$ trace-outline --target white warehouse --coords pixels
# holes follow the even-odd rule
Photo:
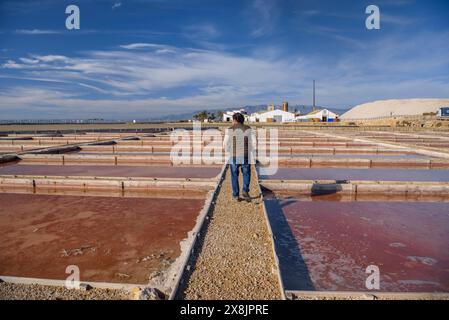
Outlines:
[[[327,122],[332,122],[338,119],[338,114],[335,113],[327,109],[322,109],[320,110],[316,110],[309,113],[305,115],[297,117],[297,121],[308,121]]]
[[[275,110],[257,112],[250,115],[249,120],[251,122],[294,122],[296,117],[296,114],[294,113],[282,110],[277,109]]]

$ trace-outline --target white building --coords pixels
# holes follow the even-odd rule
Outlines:
[[[298,116],[295,121],[307,121],[328,122],[332,122],[339,117],[339,115],[327,109],[323,109],[319,110],[316,110],[302,116]]]
[[[244,117],[246,122],[247,121],[249,120],[249,116],[248,116],[246,111],[244,109],[240,109],[240,110],[227,111],[223,113],[223,122],[232,122],[232,118],[235,113],[241,113]]]
[[[265,111],[253,113],[249,118],[250,123],[251,122],[291,122],[295,121],[296,115],[295,113],[290,112],[277,109],[275,110]]]

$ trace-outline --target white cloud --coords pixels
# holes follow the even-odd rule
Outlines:
[[[113,10],[122,6],[122,3],[120,2],[115,2],[112,7]]]
[[[163,115],[175,112],[185,112],[202,108],[230,108],[248,104],[259,104],[286,99],[293,103],[310,104],[312,76],[317,80],[317,96],[319,104],[334,107],[347,107],[375,99],[431,97],[447,98],[449,94],[449,77],[446,72],[449,67],[447,33],[442,32],[438,34],[420,33],[404,39],[396,36],[383,37],[380,41],[370,42],[339,59],[314,55],[284,56],[279,52],[258,50],[252,55],[232,54],[216,50],[203,50],[150,43],[137,43],[125,44],[112,51],[100,50],[67,56],[57,55],[30,55],[13,60],[9,59],[2,64],[2,78],[19,77],[34,82],[28,87],[8,85],[9,90],[0,91],[0,110],[28,110],[32,112],[38,108],[69,115],[101,113],[119,115],[131,114],[145,116],[151,112]]]
[[[57,34],[62,32],[55,30],[46,30],[34,29],[30,30],[24,29],[18,29],[20,30],[15,30],[16,35],[17,34],[28,35],[38,35],[53,34]]]
[[[39,60],[37,59],[21,58],[19,60],[26,64],[34,64],[39,63]]]
[[[153,48],[165,48],[166,46],[158,44],[148,43],[131,43],[133,44],[122,45],[119,47],[126,49],[136,49]]]
[[[37,55],[32,56],[39,60],[45,62],[68,62],[70,59],[68,57],[60,55],[44,55],[46,56],[38,55]]]
[[[22,65],[21,65],[17,63],[13,60],[8,60],[6,63],[2,64],[2,68],[13,69],[18,69],[22,68]]]

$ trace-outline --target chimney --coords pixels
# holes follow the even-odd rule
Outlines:
[[[289,102],[285,101],[283,103],[283,111],[288,112],[288,103]]]
[[[315,89],[315,80],[313,80],[313,111],[317,110],[316,109],[316,104]]]

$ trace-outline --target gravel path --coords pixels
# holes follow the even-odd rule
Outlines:
[[[253,199],[251,203],[243,202],[237,202],[232,199],[232,193],[230,183],[230,173],[228,169],[216,202],[200,252],[185,289],[182,298],[187,299],[280,299],[281,297],[273,254],[271,241],[266,224],[260,198]],[[251,192],[252,197],[258,196],[258,190],[254,167],[252,167]]]
[[[130,299],[130,295],[128,292],[120,290],[98,289],[91,289],[87,291],[77,290],[70,290],[63,287],[55,286],[29,285],[6,283],[0,283],[0,300],[123,300]]]

